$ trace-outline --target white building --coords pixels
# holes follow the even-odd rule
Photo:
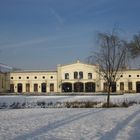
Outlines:
[[[77,62],[67,65],[58,65],[56,71],[15,71],[2,75],[5,75],[5,81],[4,83],[4,78],[1,78],[3,76],[0,77],[1,81],[2,85],[0,88],[0,92],[7,91],[13,92],[18,93],[16,92],[23,93],[38,93],[45,92],[43,93],[59,92],[57,93],[64,92],[94,92],[105,91],[106,89],[106,85],[103,79],[102,80],[97,72],[98,70],[98,65],[91,65],[83,63],[79,62],[81,61],[75,61]],[[140,92],[140,70],[134,70],[130,69],[132,70],[125,70],[120,76],[119,80],[115,83],[112,86],[112,92]],[[5,82],[5,87],[4,85]]]

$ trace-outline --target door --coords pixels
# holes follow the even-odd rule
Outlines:
[[[20,93],[22,93],[22,84],[20,83],[18,83],[17,87],[18,89],[16,90]]]

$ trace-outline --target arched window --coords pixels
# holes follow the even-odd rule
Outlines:
[[[88,73],[88,79],[92,79],[92,73]]]
[[[78,72],[74,72],[74,79],[78,79]]]
[[[65,79],[69,79],[69,73],[65,73]]]
[[[81,70],[79,73],[79,79],[83,79],[83,72]]]

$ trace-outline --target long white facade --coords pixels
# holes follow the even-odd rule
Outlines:
[[[54,71],[14,71],[9,73],[3,74],[0,75],[0,81],[1,85],[0,88],[0,92],[9,91],[7,92],[18,93],[44,93],[59,92],[57,93],[64,92],[97,92],[104,91],[106,90],[106,86],[105,81],[101,78],[97,72],[98,70],[98,66],[96,65],[91,65],[83,63],[79,62],[81,61],[75,61],[77,62],[67,65],[58,65],[56,70]],[[140,92],[140,70],[135,70],[129,69],[131,70],[126,70],[121,74],[119,79],[112,87],[112,92],[131,92],[135,93],[136,92]]]

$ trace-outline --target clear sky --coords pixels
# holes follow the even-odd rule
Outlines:
[[[124,32],[125,37],[130,38],[132,34],[137,33],[140,29],[140,0],[0,0],[0,62],[16,67],[26,69],[51,69],[55,68],[57,64],[65,64],[70,63],[79,59],[83,61],[90,55],[92,51],[97,49],[96,40],[96,32],[107,32],[111,31],[114,26],[119,27]]]

